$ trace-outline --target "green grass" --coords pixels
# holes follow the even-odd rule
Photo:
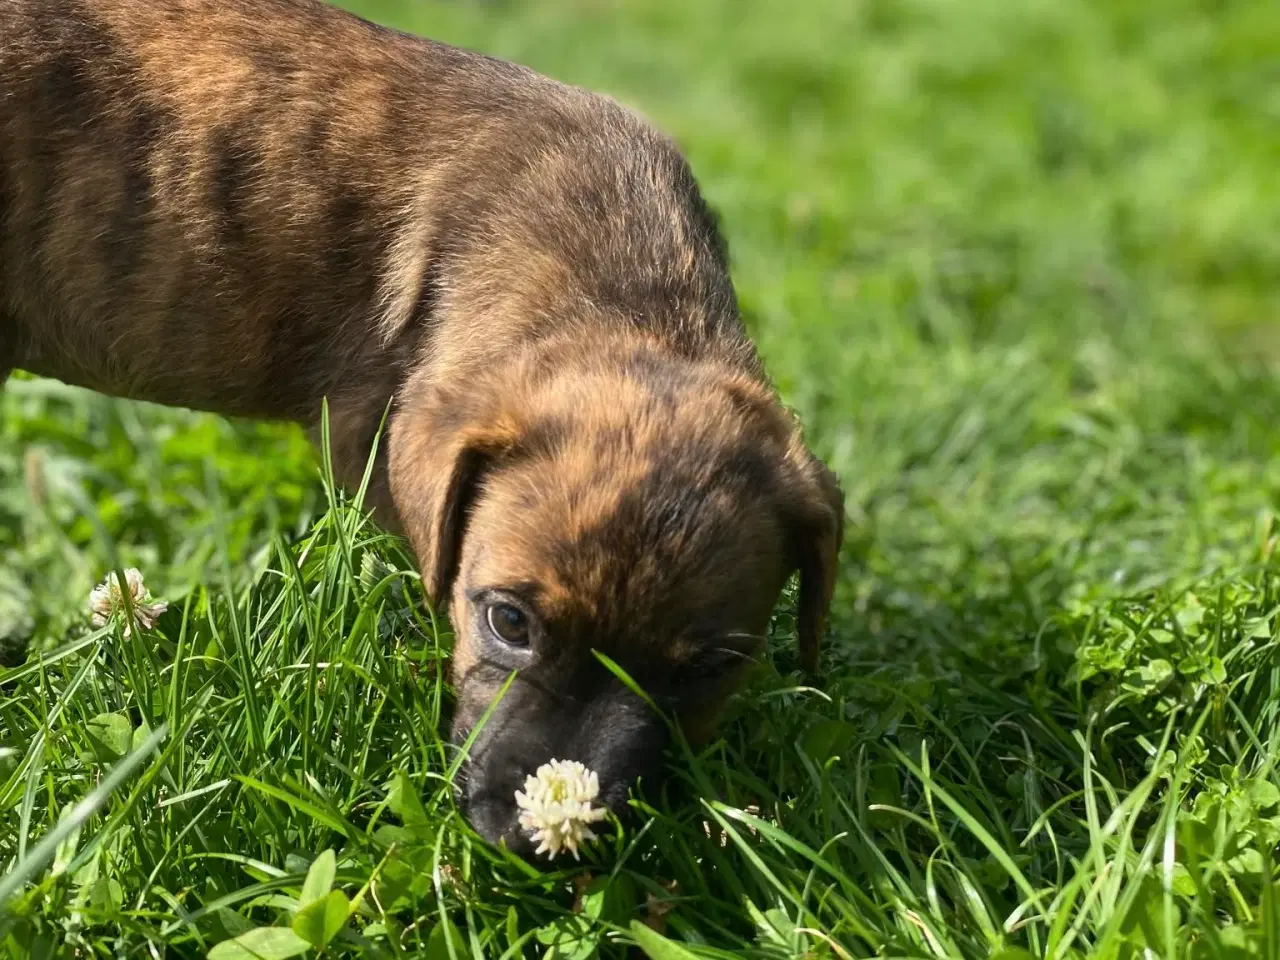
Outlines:
[[[1269,4],[1227,0],[752,0],[533,0],[487,3],[369,1],[361,9],[380,20],[511,58],[635,104],[681,140],[727,228],[742,301],[771,371],[846,485],[850,532],[831,634],[816,684],[797,673],[787,603],[780,608],[770,657],[733,705],[721,742],[696,757],[676,751],[670,790],[641,804],[640,827],[611,833],[583,867],[538,873],[486,846],[459,820],[446,785],[456,756],[438,738],[452,701],[443,673],[451,636],[427,614],[405,554],[327,493],[316,460],[296,433],[106,400],[44,381],[19,379],[0,397],[0,633],[11,667],[0,675],[1,956],[195,957],[252,927],[293,925],[319,940],[352,912],[327,956],[619,956],[636,940],[653,957],[1256,957],[1280,955],[1280,617],[1280,383],[1274,375],[1280,248],[1279,22]],[[138,566],[171,607],[155,630],[133,638],[88,626],[87,592],[113,565]],[[669,944],[634,930],[632,921],[661,918]]]

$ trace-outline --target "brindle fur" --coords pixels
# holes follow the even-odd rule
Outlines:
[[[545,623],[548,635],[474,748],[463,800],[481,832],[516,844],[510,794],[531,765],[573,755],[600,770],[609,800],[618,804],[637,774],[654,770],[662,729],[590,653],[605,651],[698,727],[714,714],[791,571],[801,572],[799,630],[805,662],[812,666],[833,584],[842,523],[841,492],[777,401],[741,324],[723,245],[686,162],[668,140],[616,103],[506,63],[379,27],[314,0],[0,0],[0,380],[14,366],[114,395],[241,416],[298,421],[315,431],[323,397],[329,401],[335,468],[346,483],[358,482],[386,405],[395,402],[371,497],[380,521],[410,538],[432,598],[450,602],[456,631],[457,737],[468,732],[508,672],[483,646],[472,600],[479,586],[517,590]]]

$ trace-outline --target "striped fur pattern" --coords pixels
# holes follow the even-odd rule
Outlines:
[[[357,483],[385,408],[393,414],[370,494],[379,519],[413,543],[431,598],[449,606],[455,629],[456,737],[464,737],[512,666],[522,674],[473,751],[461,800],[481,832],[519,847],[512,793],[525,774],[552,757],[581,760],[600,772],[605,795],[616,807],[637,776],[657,770],[666,732],[599,664],[593,649],[614,657],[703,735],[751,655],[787,576],[799,570],[801,650],[812,665],[834,583],[844,513],[836,479],[808,450],[770,385],[741,323],[723,242],[686,161],[668,139],[618,103],[507,63],[380,27],[315,0],[0,0],[0,380],[14,367],[115,395],[239,416],[299,422],[314,431],[327,398],[337,474]],[[523,647],[493,636],[492,611],[516,608],[528,630]]]

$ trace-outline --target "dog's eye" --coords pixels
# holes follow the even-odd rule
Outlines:
[[[749,652],[727,647],[716,647],[704,651],[683,665],[678,672],[688,687],[713,688],[730,680],[754,659]]]
[[[505,603],[495,603],[488,606],[486,615],[489,628],[498,639],[512,646],[523,647],[529,645],[529,622],[525,613],[513,605]]]

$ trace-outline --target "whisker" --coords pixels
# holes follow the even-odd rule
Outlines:
[[[739,649],[727,647],[713,647],[711,651],[718,653],[738,658],[742,660],[757,663],[761,662],[761,658],[758,655],[746,652]]]
[[[716,635],[714,639],[722,641],[744,640],[748,640],[762,643],[767,641],[767,637],[762,634],[757,634],[745,632],[739,632],[735,631]]]

